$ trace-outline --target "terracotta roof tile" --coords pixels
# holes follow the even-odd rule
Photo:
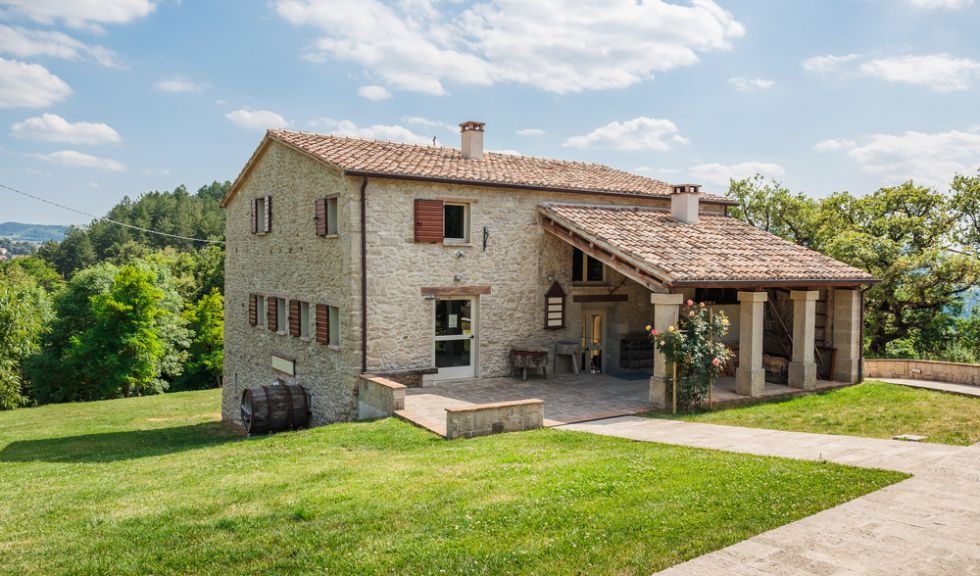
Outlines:
[[[599,246],[625,255],[651,274],[672,285],[705,282],[770,282],[774,285],[784,282],[812,281],[822,283],[836,282],[857,284],[874,282],[874,278],[866,272],[809,249],[803,247],[728,216],[701,214],[697,224],[687,224],[674,219],[669,212],[649,208],[546,203],[539,208],[543,214],[563,227],[574,231]]]
[[[267,132],[271,138],[304,151],[353,174],[388,175],[394,177],[446,180],[485,185],[518,186],[585,192],[598,192],[652,196],[669,196],[673,190],[668,183],[619,170],[600,164],[566,161],[508,154],[488,152],[482,160],[465,160],[458,149],[445,147],[427,146],[343,137],[278,129]],[[702,193],[702,200],[730,204],[729,200],[721,196]]]

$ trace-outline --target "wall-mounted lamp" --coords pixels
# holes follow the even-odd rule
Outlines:
[[[546,278],[548,282],[554,282],[556,279],[555,275],[551,274],[549,274]]]
[[[461,258],[465,256],[465,254],[462,250],[458,250],[454,253],[457,258]]]

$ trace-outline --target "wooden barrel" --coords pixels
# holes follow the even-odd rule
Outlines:
[[[280,385],[263,386],[245,389],[242,394],[241,403],[242,426],[248,434],[261,434],[303,428],[308,425],[310,416],[310,397],[303,386],[282,384]]]

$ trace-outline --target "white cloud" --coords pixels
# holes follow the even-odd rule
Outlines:
[[[31,30],[18,27],[11,27],[0,24],[0,52],[23,58],[41,56],[47,56],[71,60],[91,60],[108,67],[120,67],[115,54],[110,50],[102,46],[87,44],[60,32],[43,30]]]
[[[182,93],[199,92],[203,91],[207,88],[207,84],[202,82],[197,82],[182,76],[172,76],[174,77],[163,78],[155,84],[156,88],[161,91],[175,93]]]
[[[785,176],[785,171],[779,164],[749,161],[730,165],[725,165],[718,163],[704,163],[692,167],[687,171],[694,180],[708,183],[727,189],[730,179],[740,179],[749,178],[758,174],[768,177],[777,178]]]
[[[459,126],[446,122],[418,116],[406,116],[401,119],[407,123],[419,126],[423,126],[429,128],[435,127],[444,129],[451,132],[459,132]]]
[[[970,6],[974,3],[974,0],[905,0],[914,7],[924,9],[958,9]]]
[[[687,143],[687,139],[677,134],[677,126],[669,120],[646,117],[639,117],[623,122],[615,121],[600,127],[587,134],[568,138],[562,146],[581,149],[598,148],[625,150],[650,150],[663,151],[671,148],[668,139],[682,143]]]
[[[863,138],[860,144],[850,149],[848,154],[864,171],[881,176],[884,181],[893,183],[909,179],[940,188],[947,186],[956,173],[973,174],[980,165],[980,133],[954,130],[949,132],[931,133],[909,131],[899,134],[875,134]]]
[[[251,110],[247,108],[242,108],[225,114],[226,118],[239,127],[250,130],[260,131],[264,131],[270,128],[284,128],[290,126],[291,122],[287,120],[281,115],[275,112],[263,110]]]
[[[55,114],[45,113],[38,117],[28,118],[21,122],[13,124],[11,131],[13,137],[37,141],[95,145],[120,142],[121,138],[117,131],[106,124],[83,122],[72,123]]]
[[[825,139],[813,146],[816,151],[833,151],[852,148],[857,145],[853,140],[843,139]]]
[[[744,35],[744,26],[712,0],[693,0],[690,5],[679,5],[659,0],[640,2],[633,0],[551,0],[532,2],[517,0],[489,0],[469,7],[440,10],[429,0],[402,1],[389,5],[376,0],[278,0],[275,5],[279,15],[292,24],[317,28],[323,35],[309,48],[305,59],[316,62],[330,58],[358,63],[372,77],[393,88],[439,95],[447,93],[444,83],[479,86],[507,82],[529,85],[549,92],[562,93],[626,87],[651,78],[656,73],[696,63],[701,53],[730,48],[731,41]]]
[[[418,134],[405,127],[398,125],[383,125],[379,124],[360,127],[350,120],[336,120],[328,118],[321,118],[311,123],[316,126],[324,128],[329,134],[341,136],[425,145],[432,145],[432,137]]]
[[[841,76],[861,76],[878,78],[886,81],[925,86],[939,92],[945,92],[969,89],[973,80],[980,78],[980,62],[966,58],[958,58],[945,53],[922,55],[903,55],[873,58],[856,54],[850,54],[843,56],[819,56],[803,61],[803,67],[808,71],[821,74],[835,73]]]
[[[368,86],[363,86],[358,89],[358,95],[367,99],[375,101],[383,100],[391,97],[392,94],[384,87],[379,85],[366,85]]]
[[[47,106],[64,99],[71,94],[71,88],[58,77],[39,64],[31,64],[0,58],[0,108],[15,107],[25,107],[34,108]]]
[[[944,53],[918,56],[912,55],[875,59],[862,64],[859,69],[861,73],[893,82],[900,82],[927,86],[937,91],[944,92],[968,89],[973,79],[980,76],[980,62],[964,58],[956,58]]]
[[[729,79],[729,83],[738,91],[745,92],[768,89],[774,85],[774,81],[761,78],[734,77]]]
[[[821,74],[827,74],[835,71],[843,65],[859,58],[860,56],[854,53],[850,54],[838,56],[834,55],[818,56],[807,59],[802,62],[802,66],[806,71]]]
[[[58,23],[62,23],[70,27],[102,31],[101,24],[123,24],[145,17],[155,9],[157,3],[152,0],[3,0],[11,11],[36,22],[47,25]]]
[[[77,167],[94,168],[106,171],[117,172],[125,171],[126,167],[120,162],[116,160],[107,158],[102,158],[72,150],[65,150],[43,155],[37,155],[37,157],[48,162],[73,167]]]
[[[535,128],[525,128],[525,129],[516,130],[516,134],[523,136],[530,136],[528,137],[541,136],[547,133],[544,130]]]

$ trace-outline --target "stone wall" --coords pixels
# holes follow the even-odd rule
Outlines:
[[[281,381],[305,386],[312,396],[313,425],[355,418],[357,414],[356,387],[357,364],[353,359],[350,311],[352,286],[351,263],[351,194],[348,179],[319,162],[273,141],[265,151],[226,208],[225,358],[222,414],[225,421],[240,422],[239,401],[243,388]],[[341,342],[330,346],[248,325],[248,300],[251,293],[261,294],[337,306],[341,312]],[[331,193],[340,194],[338,205],[340,233],[335,237],[320,237],[315,235],[314,200]],[[251,234],[251,198],[272,195],[272,230],[263,235]],[[291,376],[272,370],[272,354],[295,360],[295,375]]]
[[[866,359],[864,362],[865,378],[892,378],[935,381],[959,384],[980,385],[980,365],[934,361],[899,359]]]
[[[506,432],[511,432],[535,429],[543,427],[543,401],[538,398],[518,401],[484,404],[446,409],[446,421],[447,439],[468,438]]]
[[[362,420],[367,419],[385,418],[393,415],[395,411],[405,409],[405,394],[406,386],[383,377],[369,374],[362,374],[358,380],[358,403],[359,407],[358,418]]]

